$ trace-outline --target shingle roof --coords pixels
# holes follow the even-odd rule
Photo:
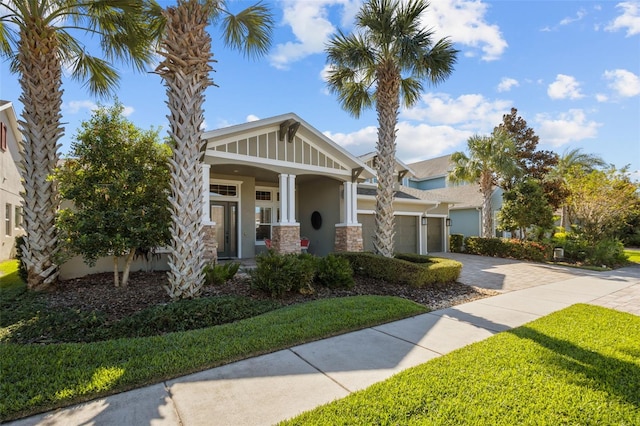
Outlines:
[[[427,196],[436,197],[440,197],[447,200],[455,202],[455,205],[450,208],[454,209],[482,207],[483,199],[480,189],[479,184],[467,184],[463,185],[450,187],[423,191]]]
[[[356,192],[360,195],[372,196],[376,196],[377,189],[374,187],[364,187],[359,185]],[[414,199],[416,200],[421,198],[416,197],[405,192],[405,188],[403,186],[402,191],[394,191],[394,198],[407,199]]]
[[[413,171],[416,178],[421,179],[446,175],[449,171],[450,165],[451,154],[449,154],[444,156],[409,164],[409,166]]]

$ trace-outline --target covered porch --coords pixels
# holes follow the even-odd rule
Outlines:
[[[203,198],[203,218],[209,258],[234,259],[249,259],[266,250],[266,243],[270,242],[273,249],[281,253],[296,253],[301,251],[301,238],[307,238],[310,244],[307,252],[323,256],[333,251],[362,251],[362,230],[357,218],[357,185],[375,174],[371,169],[294,114],[279,116],[208,132],[202,136],[208,141],[202,164]]]

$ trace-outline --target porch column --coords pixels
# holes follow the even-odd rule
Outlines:
[[[279,222],[284,224],[289,223],[288,196],[288,182],[289,174],[280,174],[279,177],[280,209],[280,220]]]
[[[272,248],[279,253],[300,253],[300,225],[295,218],[295,181],[296,175],[284,174],[280,174],[279,177],[280,203],[279,202],[281,220],[272,227]]]
[[[210,211],[210,164],[201,163],[202,189],[202,224],[204,249],[204,257],[207,262],[217,262],[217,239],[216,224],[211,220]]]
[[[357,182],[353,182],[351,185],[351,192],[352,190],[351,201],[352,205],[351,212],[351,217],[349,222],[348,220],[348,223],[353,224],[358,224],[357,213]]]
[[[295,190],[295,183],[296,175],[292,175],[290,174],[288,178],[288,206],[289,210],[288,215],[289,223],[298,223],[295,216],[295,207],[296,203]]]
[[[363,250],[362,226],[357,219],[357,183],[346,181],[344,184],[344,206],[343,223],[336,224],[334,251],[349,251],[358,252]]]
[[[202,199],[203,203],[202,220],[203,224],[211,224],[210,209],[210,199],[209,195],[210,191],[210,164],[201,164],[202,170],[202,180],[203,184]]]

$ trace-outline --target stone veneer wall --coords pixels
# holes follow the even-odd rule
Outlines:
[[[216,225],[203,225],[203,237],[205,249],[204,257],[207,262],[217,262],[217,245]]]
[[[278,224],[272,226],[272,248],[277,252],[282,254],[293,253],[300,253],[300,228],[299,224],[293,225],[286,225]]]
[[[338,252],[342,251],[361,252],[363,251],[363,245],[362,226],[361,224],[355,225],[346,225],[336,224],[335,243],[335,251]]]

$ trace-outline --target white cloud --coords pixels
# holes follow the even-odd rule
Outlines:
[[[93,101],[89,100],[75,100],[63,104],[63,107],[67,113],[72,114],[77,114],[84,110],[93,111],[99,108],[99,105]],[[123,114],[126,118],[135,112],[134,107],[125,105],[123,108]],[[109,105],[105,105],[106,107],[111,106]]]
[[[446,94],[440,93],[427,93],[422,96],[420,101],[414,108],[400,111],[400,117],[404,119],[430,123],[436,125],[442,124],[447,125],[455,125],[464,130],[481,133],[490,133],[496,125],[501,124],[503,114],[508,113],[512,105],[512,101],[499,99],[489,100],[478,94],[468,94],[453,98]]]
[[[603,75],[604,78],[610,81],[609,87],[615,91],[618,96],[625,97],[632,97],[640,94],[640,78],[630,71],[622,69],[618,69],[614,70],[606,70]]]
[[[276,45],[275,50],[270,56],[271,64],[277,68],[286,69],[290,63],[298,60],[311,54],[323,52],[327,39],[337,30],[328,18],[329,8],[337,3],[345,3],[338,0],[321,0],[317,1],[297,0],[285,0],[282,2],[283,8],[283,20],[285,25],[290,26],[296,41],[290,41]]]
[[[503,92],[511,90],[512,87],[516,87],[519,86],[519,82],[513,78],[503,77],[500,82],[497,88],[498,92]]]
[[[426,26],[436,30],[436,39],[449,35],[454,42],[473,48],[479,48],[482,52],[482,59],[487,61],[498,60],[508,45],[503,38],[498,25],[485,22],[485,14],[489,5],[478,1],[458,0],[432,2],[425,15]],[[474,56],[474,51],[470,51],[466,53]]]
[[[402,120],[398,125],[396,156],[406,162],[413,162],[437,156],[463,145],[474,132],[457,129],[451,126],[432,126],[424,124],[415,125]],[[369,126],[351,133],[338,133],[324,132],[325,135],[354,154],[359,155],[375,151],[377,139],[377,126]]]
[[[581,9],[577,12],[575,17],[567,17],[561,20],[559,24],[560,25],[568,25],[574,22],[580,21],[587,14],[585,10]]]
[[[580,84],[576,81],[574,77],[562,74],[558,74],[555,81],[548,86],[547,93],[551,99],[578,99],[584,96],[580,91]]]
[[[600,102],[607,102],[609,98],[608,97],[608,96],[604,94],[599,93],[595,95],[597,101]]]
[[[535,119],[539,126],[535,127],[542,143],[548,144],[557,147],[568,143],[596,137],[598,128],[601,124],[594,121],[587,120],[586,114],[580,109],[572,109],[565,113],[561,113],[556,118],[548,114],[538,114]]]
[[[260,120],[261,119],[257,116],[253,114],[249,114],[246,118],[246,122],[251,122]]]
[[[355,16],[361,5],[361,0],[283,0],[283,24],[290,27],[295,40],[277,44],[270,56],[270,62],[275,68],[287,69],[289,64],[312,54],[322,53],[329,38],[337,29],[338,24],[348,32]],[[484,21],[488,5],[475,0],[453,0],[444,2],[433,2],[425,13],[425,26],[435,30],[434,40],[449,36],[453,42],[470,47],[467,55],[475,55],[475,50],[480,50],[482,59],[488,61],[499,59],[508,44],[503,38],[498,26]]]
[[[85,109],[91,111],[95,110],[99,107],[95,102],[88,100],[82,100],[78,101],[70,101],[64,104],[64,107],[69,114],[76,114]]]
[[[616,4],[616,8],[622,9],[622,14],[616,18],[605,27],[605,30],[610,31],[626,30],[626,36],[629,37],[640,33],[640,2],[634,1],[627,1]]]

